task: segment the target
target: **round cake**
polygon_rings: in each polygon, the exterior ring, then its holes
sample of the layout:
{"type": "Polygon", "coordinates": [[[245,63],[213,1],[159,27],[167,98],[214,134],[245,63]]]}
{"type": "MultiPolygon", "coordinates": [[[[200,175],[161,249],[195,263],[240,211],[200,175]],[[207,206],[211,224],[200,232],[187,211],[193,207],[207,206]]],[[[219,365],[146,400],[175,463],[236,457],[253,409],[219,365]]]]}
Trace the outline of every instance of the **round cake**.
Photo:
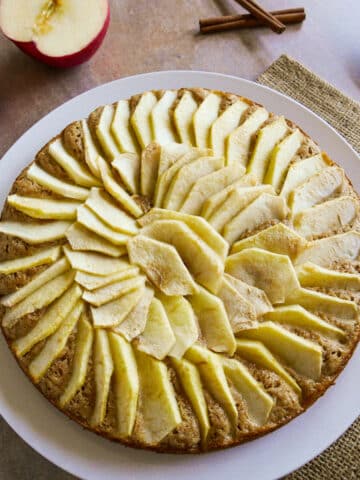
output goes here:
{"type": "Polygon", "coordinates": [[[335,380],[351,356],[359,338],[359,199],[343,170],[326,156],[308,135],[290,121],[245,98],[232,94],[196,88],[146,92],[96,109],[87,119],[70,124],[38,152],[33,162],[18,176],[5,203],[0,224],[0,305],[2,332],[18,363],[35,386],[52,404],[85,428],[126,445],[164,452],[195,453],[233,446],[265,434],[289,422],[316,401],[335,380]]]}

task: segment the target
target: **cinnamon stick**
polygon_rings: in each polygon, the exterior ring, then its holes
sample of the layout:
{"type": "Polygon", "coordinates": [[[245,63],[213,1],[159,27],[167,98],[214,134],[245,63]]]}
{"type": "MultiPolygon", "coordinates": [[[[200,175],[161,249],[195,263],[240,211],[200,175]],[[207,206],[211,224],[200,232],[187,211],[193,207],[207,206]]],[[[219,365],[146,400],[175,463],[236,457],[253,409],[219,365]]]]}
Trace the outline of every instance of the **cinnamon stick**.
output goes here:
{"type": "Polygon", "coordinates": [[[253,0],[236,0],[241,6],[250,12],[253,16],[264,24],[269,26],[273,31],[279,34],[283,33],[286,28],[286,26],[273,15],[265,10],[253,0]]]}
{"type": "MultiPolygon", "coordinates": [[[[199,20],[200,27],[203,27],[220,24],[237,21],[238,20],[243,20],[252,19],[256,18],[251,14],[239,14],[235,15],[228,15],[216,17],[204,18],[199,20]]],[[[268,12],[274,16],[299,13],[304,13],[305,11],[303,7],[299,7],[297,8],[293,8],[268,12]]]]}

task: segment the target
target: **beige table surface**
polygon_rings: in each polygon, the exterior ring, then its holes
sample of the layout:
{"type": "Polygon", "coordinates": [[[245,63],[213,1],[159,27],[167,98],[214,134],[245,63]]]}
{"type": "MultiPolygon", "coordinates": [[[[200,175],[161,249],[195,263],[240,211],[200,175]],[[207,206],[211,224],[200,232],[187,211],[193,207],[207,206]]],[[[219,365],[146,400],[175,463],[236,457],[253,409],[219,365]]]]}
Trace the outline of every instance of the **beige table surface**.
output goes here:
{"type": "MultiPolygon", "coordinates": [[[[201,17],[240,12],[241,8],[232,0],[111,0],[112,19],[109,31],[101,49],[87,64],[71,70],[54,70],[40,64],[27,57],[4,38],[0,36],[0,157],[24,131],[44,115],[65,101],[95,86],[121,77],[144,72],[174,69],[206,70],[230,74],[253,80],[261,73],[282,53],[289,54],[356,100],[360,101],[360,0],[262,0],[261,4],[270,9],[305,6],[308,15],[304,25],[288,27],[285,33],[279,36],[265,29],[200,36],[197,32],[197,21],[201,17]]],[[[7,425],[4,421],[0,419],[0,480],[68,480],[73,478],[42,458],[23,442],[7,425]]]]}

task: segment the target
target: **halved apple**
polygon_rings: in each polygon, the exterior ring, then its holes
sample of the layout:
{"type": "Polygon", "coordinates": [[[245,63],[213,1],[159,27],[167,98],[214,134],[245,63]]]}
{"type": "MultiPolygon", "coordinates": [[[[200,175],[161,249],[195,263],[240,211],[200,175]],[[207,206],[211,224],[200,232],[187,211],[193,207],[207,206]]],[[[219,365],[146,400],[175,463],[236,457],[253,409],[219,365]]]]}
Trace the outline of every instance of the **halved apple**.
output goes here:
{"type": "Polygon", "coordinates": [[[92,291],[85,291],[82,297],[85,301],[94,306],[98,307],[122,296],[133,290],[137,289],[145,285],[145,277],[139,275],[132,277],[113,282],[108,285],[100,287],[92,291]]]}
{"type": "Polygon", "coordinates": [[[8,235],[17,237],[30,244],[38,244],[57,240],[64,237],[66,231],[70,226],[72,222],[64,221],[56,221],[44,223],[37,223],[33,222],[29,223],[12,221],[0,221],[0,232],[8,235]]]}
{"type": "Polygon", "coordinates": [[[157,182],[159,166],[160,159],[161,149],[160,145],[152,141],[146,148],[142,150],[141,156],[140,179],[140,190],[141,194],[152,200],[157,182]]]}
{"type": "Polygon", "coordinates": [[[116,273],[110,275],[104,276],[93,274],[87,273],[80,271],[76,272],[75,281],[86,289],[91,291],[105,286],[117,281],[132,277],[133,277],[139,274],[139,270],[138,267],[132,266],[131,267],[129,263],[128,267],[116,273]]]}
{"type": "Polygon", "coordinates": [[[7,275],[16,272],[25,270],[41,265],[52,263],[58,259],[61,253],[61,247],[58,246],[44,249],[43,249],[31,255],[17,258],[0,262],[0,273],[7,275]]]}
{"type": "Polygon", "coordinates": [[[20,211],[33,218],[53,220],[74,220],[76,217],[76,210],[81,204],[80,202],[69,200],[56,200],[44,198],[39,198],[22,196],[15,194],[7,196],[8,203],[17,210],[20,211]]]}
{"type": "Polygon", "coordinates": [[[197,147],[202,148],[206,148],[210,146],[210,134],[211,126],[218,117],[220,108],[221,100],[221,96],[217,94],[213,93],[209,93],[202,102],[198,108],[195,112],[193,116],[193,123],[195,138],[195,143],[197,147]]]}
{"type": "Polygon", "coordinates": [[[110,256],[117,257],[124,255],[127,251],[125,246],[118,247],[104,239],[104,238],[98,235],[84,227],[80,223],[76,222],[66,231],[66,237],[72,249],[82,251],[93,251],[105,254],[110,256]]]}
{"type": "Polygon", "coordinates": [[[93,212],[86,204],[80,206],[77,210],[77,222],[86,228],[100,236],[104,238],[111,243],[115,245],[126,245],[128,239],[130,238],[129,235],[116,231],[109,227],[95,214],[93,212]]]}
{"type": "Polygon", "coordinates": [[[121,152],[130,152],[139,153],[139,146],[130,124],[130,106],[128,100],[121,100],[116,103],[115,108],[113,119],[111,125],[111,132],[120,148],[121,152]]]}
{"type": "Polygon", "coordinates": [[[229,274],[225,273],[224,277],[229,284],[246,300],[251,304],[255,311],[257,317],[261,316],[268,312],[273,310],[272,306],[264,291],[260,289],[250,285],[229,274]]]}
{"type": "Polygon", "coordinates": [[[79,270],[88,273],[106,277],[104,276],[110,275],[129,268],[129,264],[126,260],[110,258],[104,255],[98,253],[75,251],[66,246],[64,248],[64,252],[73,269],[79,270]]]}
{"type": "Polygon", "coordinates": [[[360,291],[360,274],[355,274],[347,273],[339,271],[326,269],[310,262],[305,263],[297,266],[296,271],[298,278],[302,287],[320,287],[360,291]]]}
{"type": "Polygon", "coordinates": [[[113,168],[117,171],[121,179],[128,191],[133,194],[137,193],[139,191],[140,173],[140,158],[138,154],[130,152],[118,155],[116,159],[112,163],[113,168]]]}
{"type": "Polygon", "coordinates": [[[81,126],[83,135],[84,155],[85,161],[90,171],[95,177],[100,178],[100,173],[99,168],[97,162],[97,158],[100,154],[95,144],[88,126],[87,121],[83,119],[81,122],[81,126]]]}
{"type": "Polygon", "coordinates": [[[183,143],[191,145],[195,145],[195,139],[193,123],[193,118],[194,114],[198,107],[198,105],[190,91],[185,91],[182,96],[175,108],[173,116],[175,126],[181,143],[183,143]]]}
{"type": "Polygon", "coordinates": [[[162,145],[167,144],[172,142],[176,142],[176,133],[174,129],[172,124],[171,111],[172,106],[177,97],[177,90],[166,90],[153,108],[150,116],[154,140],[162,145]]]}
{"type": "Polygon", "coordinates": [[[114,114],[114,105],[106,105],[102,107],[100,115],[95,128],[97,138],[104,152],[109,159],[112,160],[118,156],[121,152],[113,137],[111,133],[111,125],[113,120],[114,114]]]}
{"type": "Polygon", "coordinates": [[[151,125],[151,112],[153,108],[157,103],[157,99],[154,93],[149,91],[142,94],[137,104],[133,113],[130,118],[130,122],[135,132],[137,139],[143,149],[153,140],[153,135],[151,125]]]}

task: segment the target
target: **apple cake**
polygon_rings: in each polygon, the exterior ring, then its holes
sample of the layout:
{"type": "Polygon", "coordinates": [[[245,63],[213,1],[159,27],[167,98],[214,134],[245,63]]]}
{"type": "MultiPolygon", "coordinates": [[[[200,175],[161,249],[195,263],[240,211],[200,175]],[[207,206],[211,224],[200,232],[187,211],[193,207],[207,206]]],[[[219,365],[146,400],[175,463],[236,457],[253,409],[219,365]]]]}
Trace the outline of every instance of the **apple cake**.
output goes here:
{"type": "Polygon", "coordinates": [[[0,295],[2,332],[18,363],[35,386],[52,404],[85,428],[126,445],[164,452],[196,453],[232,446],[255,438],[278,428],[306,410],[335,380],[351,356],[359,338],[359,199],[343,170],[326,156],[308,135],[290,121],[245,98],[232,94],[199,88],[147,92],[96,109],[87,119],[70,124],[38,152],[33,162],[18,176],[6,200],[0,223],[0,295]]]}

